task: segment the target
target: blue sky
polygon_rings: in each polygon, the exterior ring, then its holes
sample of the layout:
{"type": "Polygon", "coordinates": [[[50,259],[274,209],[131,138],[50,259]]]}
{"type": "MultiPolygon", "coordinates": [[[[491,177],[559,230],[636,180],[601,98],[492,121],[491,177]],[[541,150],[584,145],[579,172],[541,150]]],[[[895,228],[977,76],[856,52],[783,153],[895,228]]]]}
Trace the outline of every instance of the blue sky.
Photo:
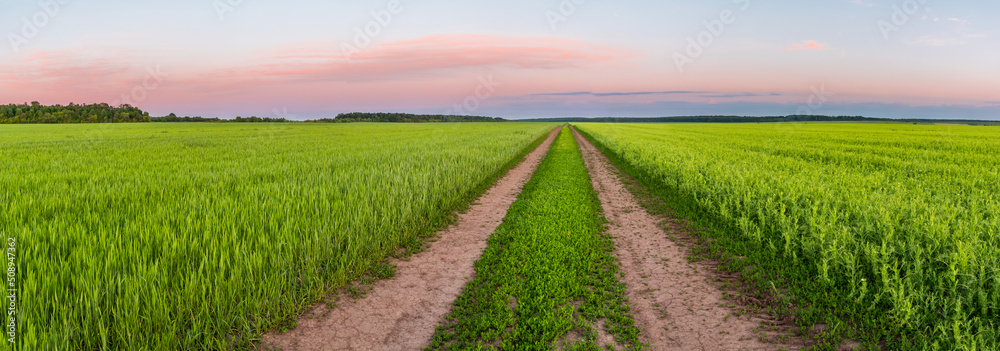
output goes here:
{"type": "Polygon", "coordinates": [[[0,104],[36,101],[52,104],[103,102],[133,104],[153,113],[229,117],[253,115],[305,119],[356,111],[389,111],[486,115],[513,118],[572,116],[661,116],[713,114],[758,115],[817,114],[892,117],[1000,119],[1000,48],[998,44],[1000,5],[996,2],[834,0],[821,2],[734,0],[692,1],[622,1],[572,0],[448,1],[416,0],[339,2],[234,0],[160,1],[0,0],[0,33],[5,34],[0,50],[0,104]]]}

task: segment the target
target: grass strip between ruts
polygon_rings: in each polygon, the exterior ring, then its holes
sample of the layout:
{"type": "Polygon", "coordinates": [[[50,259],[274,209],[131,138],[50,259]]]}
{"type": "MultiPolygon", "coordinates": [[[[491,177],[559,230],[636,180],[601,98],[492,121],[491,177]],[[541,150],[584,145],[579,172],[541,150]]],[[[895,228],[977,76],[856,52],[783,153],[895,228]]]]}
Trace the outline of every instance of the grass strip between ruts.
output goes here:
{"type": "Polygon", "coordinates": [[[639,332],[631,316],[623,284],[618,281],[619,271],[613,254],[613,243],[606,232],[600,204],[575,140],[568,128],[564,128],[543,161],[489,241],[487,249],[475,265],[476,277],[468,283],[454,303],[452,312],[437,329],[429,349],[464,350],[470,349],[529,350],[561,349],[565,350],[640,349],[639,332]],[[615,341],[612,345],[597,345],[601,333],[612,335],[615,341]]]}

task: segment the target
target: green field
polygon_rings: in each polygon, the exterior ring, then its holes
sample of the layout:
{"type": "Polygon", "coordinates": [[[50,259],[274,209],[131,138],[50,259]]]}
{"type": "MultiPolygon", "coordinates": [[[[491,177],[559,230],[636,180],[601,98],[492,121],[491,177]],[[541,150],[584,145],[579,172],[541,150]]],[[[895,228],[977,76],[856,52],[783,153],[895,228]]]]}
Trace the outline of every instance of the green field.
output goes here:
{"type": "MultiPolygon", "coordinates": [[[[8,248],[8,269],[15,269],[18,349],[252,349],[262,332],[289,325],[309,306],[377,268],[403,248],[414,251],[558,126],[548,123],[385,124],[160,124],[0,125],[0,234],[8,248]]],[[[793,322],[824,351],[846,340],[881,349],[998,350],[1000,342],[1000,129],[989,127],[853,123],[763,124],[581,124],[574,124],[622,170],[667,207],[649,207],[652,212],[688,218],[696,227],[692,259],[719,260],[721,269],[740,273],[746,288],[771,300],[769,313],[793,322]]],[[[572,135],[565,128],[488,243],[471,280],[434,336],[433,349],[596,349],[596,334],[612,334],[621,348],[641,349],[640,331],[632,319],[597,198],[572,135]]]]}
{"type": "Polygon", "coordinates": [[[438,350],[549,350],[599,350],[598,333],[603,332],[613,336],[622,349],[640,349],[639,330],[634,324],[624,293],[625,287],[617,280],[619,272],[613,255],[613,244],[604,230],[605,219],[601,215],[601,206],[570,128],[564,128],[537,170],[488,242],[488,247],[475,265],[476,275],[455,302],[452,312],[438,329],[430,348],[438,350]],[[574,334],[583,338],[577,341],[566,336],[574,334]]]}
{"type": "Polygon", "coordinates": [[[780,312],[797,315],[799,326],[826,325],[826,339],[852,338],[892,349],[938,349],[993,350],[1000,348],[1000,186],[1000,130],[990,127],[865,124],[664,124],[656,125],[578,124],[579,128],[621,167],[683,215],[689,216],[708,229],[702,235],[712,241],[729,269],[743,271],[751,283],[796,306],[780,312]]]}
{"type": "Polygon", "coordinates": [[[5,239],[16,238],[19,348],[26,350],[113,349],[226,349],[250,345],[261,332],[297,316],[302,309],[360,274],[404,245],[408,245],[447,222],[544,137],[555,124],[354,124],[348,125],[104,124],[96,125],[22,125],[0,126],[0,234],[5,239]]]}

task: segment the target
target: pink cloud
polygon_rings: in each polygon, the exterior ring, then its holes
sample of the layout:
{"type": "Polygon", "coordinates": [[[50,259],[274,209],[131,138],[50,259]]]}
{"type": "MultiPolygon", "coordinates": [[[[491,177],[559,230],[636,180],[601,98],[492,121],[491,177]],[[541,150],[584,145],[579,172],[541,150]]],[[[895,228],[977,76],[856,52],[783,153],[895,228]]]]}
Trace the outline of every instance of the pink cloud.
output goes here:
{"type": "Polygon", "coordinates": [[[353,81],[376,79],[384,79],[388,77],[418,74],[436,74],[448,70],[472,67],[509,67],[523,69],[559,69],[584,67],[591,64],[614,61],[632,57],[631,53],[617,49],[568,39],[541,37],[519,37],[484,35],[435,35],[418,39],[377,44],[365,49],[354,46],[358,51],[343,50],[340,44],[318,43],[282,48],[288,52],[260,59],[263,63],[239,68],[219,70],[210,74],[209,79],[228,78],[265,78],[294,80],[353,81]]]}
{"type": "Polygon", "coordinates": [[[179,104],[208,106],[221,103],[244,104],[254,101],[283,101],[288,104],[313,103],[318,106],[331,104],[331,100],[362,101],[383,104],[388,100],[410,99],[424,103],[451,104],[469,94],[469,80],[485,71],[502,72],[504,81],[544,76],[540,82],[516,87],[522,90],[542,85],[579,84],[580,69],[592,70],[627,65],[634,54],[620,49],[562,38],[485,35],[436,35],[416,39],[376,44],[352,54],[349,62],[338,42],[311,42],[268,48],[234,60],[228,60],[206,67],[206,63],[166,60],[155,53],[133,53],[123,49],[83,47],[60,51],[41,51],[8,60],[0,59],[0,100],[11,102],[40,101],[44,103],[66,103],[111,102],[142,85],[151,62],[163,62],[163,71],[169,79],[155,88],[140,92],[149,97],[135,101],[140,107],[153,106],[171,111],[179,104]]]}
{"type": "Polygon", "coordinates": [[[106,80],[111,77],[116,77],[129,70],[128,65],[115,58],[96,57],[84,58],[74,52],[66,51],[40,51],[32,54],[22,61],[5,64],[0,73],[0,83],[11,88],[26,88],[31,86],[50,88],[71,87],[92,84],[99,80],[106,80]]]}
{"type": "MultiPolygon", "coordinates": [[[[303,43],[270,49],[248,64],[233,63],[227,68],[194,70],[190,68],[172,75],[170,85],[204,91],[243,90],[261,86],[294,82],[353,82],[407,79],[417,77],[436,77],[465,68],[508,68],[532,70],[557,70],[589,67],[595,64],[624,60],[635,55],[622,50],[569,39],[546,37],[523,37],[488,35],[435,35],[418,39],[376,44],[347,56],[338,43],[303,43]]],[[[46,91],[75,91],[87,95],[96,91],[117,94],[132,87],[143,79],[148,64],[119,50],[103,48],[79,48],[72,50],[39,52],[0,66],[0,86],[8,89],[46,91]]]]}
{"type": "Polygon", "coordinates": [[[53,103],[76,102],[80,103],[99,102],[110,102],[114,97],[128,92],[131,87],[141,83],[144,74],[143,67],[138,65],[136,59],[121,51],[105,48],[83,48],[76,50],[36,51],[19,59],[6,61],[0,67],[0,99],[4,102],[20,102],[36,100],[53,103]]]}
{"type": "Polygon", "coordinates": [[[803,44],[797,44],[784,48],[784,50],[826,50],[827,48],[826,46],[818,43],[814,41],[810,40],[803,44]]]}

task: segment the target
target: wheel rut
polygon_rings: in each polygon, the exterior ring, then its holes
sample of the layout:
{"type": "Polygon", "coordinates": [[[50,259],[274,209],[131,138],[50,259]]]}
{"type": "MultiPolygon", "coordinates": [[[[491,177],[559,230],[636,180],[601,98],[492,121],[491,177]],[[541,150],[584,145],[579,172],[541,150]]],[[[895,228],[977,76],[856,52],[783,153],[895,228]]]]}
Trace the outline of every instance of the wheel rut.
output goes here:
{"type": "Polygon", "coordinates": [[[629,301],[636,322],[643,331],[641,336],[642,342],[648,342],[651,350],[763,350],[796,349],[793,345],[778,345],[759,341],[764,320],[727,307],[723,292],[711,283],[716,277],[705,268],[689,262],[683,247],[668,239],[668,234],[658,225],[665,219],[649,214],[619,178],[615,168],[600,151],[574,129],[574,132],[609,224],[609,233],[613,238],[629,301]]]}
{"type": "Polygon", "coordinates": [[[325,303],[318,304],[300,317],[295,329],[281,334],[266,334],[261,343],[264,349],[297,350],[417,350],[427,345],[441,319],[450,311],[451,305],[463,287],[474,275],[473,265],[487,246],[487,240],[506,215],[507,211],[548,151],[560,129],[555,129],[542,144],[526,156],[524,160],[505,175],[464,213],[460,214],[456,223],[440,233],[438,239],[425,250],[405,260],[397,260],[395,278],[375,282],[368,294],[356,300],[347,298],[330,307],[325,303]]]}

